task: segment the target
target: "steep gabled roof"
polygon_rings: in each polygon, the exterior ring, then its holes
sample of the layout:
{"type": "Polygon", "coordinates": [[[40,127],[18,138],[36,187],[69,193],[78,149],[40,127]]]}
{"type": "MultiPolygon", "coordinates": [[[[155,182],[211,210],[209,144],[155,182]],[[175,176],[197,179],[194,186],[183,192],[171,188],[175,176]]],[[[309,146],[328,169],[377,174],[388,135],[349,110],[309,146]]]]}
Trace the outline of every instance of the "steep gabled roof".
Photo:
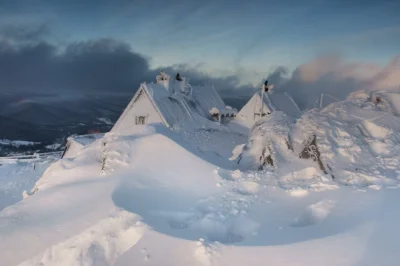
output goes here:
{"type": "Polygon", "coordinates": [[[292,116],[296,116],[300,115],[301,111],[300,110],[292,98],[285,92],[273,91],[271,92],[265,92],[262,100],[261,92],[256,92],[253,96],[240,111],[237,115],[239,119],[248,120],[248,124],[250,125],[260,118],[261,109],[265,115],[266,114],[271,113],[275,111],[281,111],[286,114],[292,116]]]}
{"type": "Polygon", "coordinates": [[[167,125],[172,126],[183,120],[187,119],[210,118],[210,110],[213,108],[217,108],[221,116],[233,116],[238,112],[234,109],[227,107],[219,95],[212,86],[191,86],[187,87],[187,92],[182,92],[180,88],[182,84],[174,83],[170,84],[173,88],[171,93],[164,85],[157,83],[143,83],[142,86],[148,94],[150,98],[165,121],[167,125]]]}
{"type": "Polygon", "coordinates": [[[174,97],[174,93],[169,93],[163,85],[156,83],[142,83],[141,86],[148,95],[150,100],[162,118],[164,122],[167,127],[171,127],[181,121],[192,118],[195,115],[189,107],[188,109],[186,102],[180,97],[174,97]]]}
{"type": "Polygon", "coordinates": [[[219,113],[224,116],[233,116],[237,114],[237,110],[226,106],[224,102],[213,86],[192,86],[192,100],[196,102],[196,103],[203,112],[204,116],[208,116],[211,109],[214,108],[218,109],[219,113]]]}
{"type": "Polygon", "coordinates": [[[270,93],[265,93],[264,96],[264,100],[265,104],[273,111],[277,111],[275,110],[281,111],[288,115],[295,116],[299,115],[301,112],[299,108],[295,102],[290,95],[286,92],[273,91],[270,93]]]}

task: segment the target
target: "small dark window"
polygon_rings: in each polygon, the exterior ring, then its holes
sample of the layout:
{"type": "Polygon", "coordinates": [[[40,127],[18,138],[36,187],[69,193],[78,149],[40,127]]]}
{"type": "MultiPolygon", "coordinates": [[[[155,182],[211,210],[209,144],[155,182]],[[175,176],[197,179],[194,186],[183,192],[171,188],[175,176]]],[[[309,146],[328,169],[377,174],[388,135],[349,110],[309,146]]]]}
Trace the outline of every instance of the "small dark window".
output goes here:
{"type": "Polygon", "coordinates": [[[136,125],[144,125],[146,122],[146,117],[144,116],[137,116],[136,119],[136,125]]]}

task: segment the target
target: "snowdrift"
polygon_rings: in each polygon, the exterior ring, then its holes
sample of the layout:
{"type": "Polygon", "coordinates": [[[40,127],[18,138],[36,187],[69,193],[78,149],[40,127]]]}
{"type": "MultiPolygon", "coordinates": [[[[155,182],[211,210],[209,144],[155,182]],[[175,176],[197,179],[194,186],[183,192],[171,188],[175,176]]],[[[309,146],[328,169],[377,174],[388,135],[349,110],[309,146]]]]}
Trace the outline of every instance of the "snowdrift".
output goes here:
{"type": "Polygon", "coordinates": [[[376,103],[371,94],[360,93],[353,95],[346,101],[308,112],[296,121],[278,111],[255,125],[247,143],[243,134],[222,126],[189,128],[184,126],[179,130],[171,131],[162,125],[138,126],[125,132],[109,133],[85,146],[69,158],[64,158],[51,165],[37,182],[30,195],[25,199],[0,211],[0,247],[1,265],[254,265],[324,265],[333,266],[398,265],[399,257],[396,249],[400,233],[397,229],[400,218],[398,185],[396,180],[399,173],[397,115],[385,96],[376,103]],[[319,167],[318,157],[325,168],[319,167]]]}
{"type": "Polygon", "coordinates": [[[295,181],[299,179],[322,180],[332,180],[341,184],[366,186],[373,185],[384,186],[396,184],[400,174],[400,119],[398,109],[400,102],[400,94],[390,93],[376,93],[358,92],[349,96],[348,100],[331,104],[322,109],[314,109],[305,113],[296,122],[292,121],[282,113],[276,112],[254,125],[249,139],[237,161],[241,168],[248,169],[263,168],[267,165],[275,170],[278,179],[287,182],[295,181]]]}

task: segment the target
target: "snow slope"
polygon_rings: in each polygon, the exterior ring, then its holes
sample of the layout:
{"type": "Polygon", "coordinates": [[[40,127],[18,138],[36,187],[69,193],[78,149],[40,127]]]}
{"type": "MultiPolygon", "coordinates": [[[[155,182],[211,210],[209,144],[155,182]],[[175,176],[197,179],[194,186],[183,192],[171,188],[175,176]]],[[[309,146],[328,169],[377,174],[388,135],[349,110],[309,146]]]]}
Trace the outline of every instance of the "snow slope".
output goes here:
{"type": "MultiPolygon", "coordinates": [[[[400,210],[397,203],[400,199],[396,176],[385,176],[392,182],[361,184],[357,182],[344,184],[331,179],[329,175],[324,178],[312,160],[295,161],[283,148],[281,162],[293,159],[292,170],[298,173],[285,180],[289,171],[283,172],[267,167],[260,171],[246,170],[233,158],[229,160],[233,149],[235,156],[246,141],[244,136],[222,126],[173,132],[160,125],[137,126],[133,133],[109,134],[82,149],[74,158],[66,158],[53,164],[35,185],[33,195],[0,211],[0,245],[1,265],[286,265],[372,265],[398,265],[397,243],[400,236],[397,226],[400,220],[400,210]]],[[[315,119],[321,119],[321,129],[327,129],[325,122],[335,125],[339,122],[345,124],[340,115],[347,108],[362,105],[363,100],[342,102],[341,108],[326,107],[340,112],[336,117],[327,109],[318,114],[311,112],[301,119],[312,125],[315,119]]],[[[375,141],[395,140],[395,129],[381,130],[385,125],[369,116],[359,120],[371,134],[368,138],[375,141]]],[[[282,138],[273,138],[274,143],[278,143],[293,131],[305,132],[301,121],[288,130],[284,127],[268,133],[281,132],[282,138]]],[[[355,137],[351,119],[345,133],[337,131],[344,140],[355,137]]],[[[272,124],[278,126],[292,122],[282,117],[272,124]]],[[[390,154],[380,156],[386,159],[395,156],[395,148],[389,147],[390,154]]],[[[354,153],[355,160],[364,163],[362,153],[354,153]]],[[[361,145],[354,140],[365,151],[370,144],[366,141],[361,145]]],[[[394,172],[400,172],[398,166],[394,164],[394,172]]],[[[321,155],[327,154],[321,145],[321,155]]],[[[374,178],[381,179],[382,172],[374,178]]],[[[369,162],[369,153],[364,159],[369,162]]],[[[377,163],[384,166],[380,158],[377,163]]]]}

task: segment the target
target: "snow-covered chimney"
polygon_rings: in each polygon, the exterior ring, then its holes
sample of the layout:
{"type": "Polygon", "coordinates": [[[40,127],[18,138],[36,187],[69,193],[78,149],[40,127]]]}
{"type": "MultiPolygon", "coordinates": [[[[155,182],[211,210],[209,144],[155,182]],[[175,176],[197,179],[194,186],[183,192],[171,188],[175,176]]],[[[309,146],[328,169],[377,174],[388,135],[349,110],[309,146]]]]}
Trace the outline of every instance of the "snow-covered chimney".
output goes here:
{"type": "Polygon", "coordinates": [[[181,92],[187,95],[191,94],[191,90],[190,86],[186,77],[182,77],[182,80],[180,81],[178,81],[179,87],[181,92]]]}
{"type": "Polygon", "coordinates": [[[160,73],[156,78],[157,83],[161,85],[171,94],[173,93],[173,86],[170,86],[170,76],[167,74],[163,72],[160,72],[160,73]]]}

